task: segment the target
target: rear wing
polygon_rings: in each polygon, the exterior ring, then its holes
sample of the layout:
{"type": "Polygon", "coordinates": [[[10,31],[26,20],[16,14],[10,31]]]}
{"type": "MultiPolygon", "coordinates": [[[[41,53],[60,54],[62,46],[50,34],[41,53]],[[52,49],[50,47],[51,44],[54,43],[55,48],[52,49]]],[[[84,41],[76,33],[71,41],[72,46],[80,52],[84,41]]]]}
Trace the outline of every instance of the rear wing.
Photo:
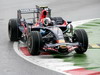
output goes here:
{"type": "Polygon", "coordinates": [[[22,14],[34,13],[38,13],[38,10],[34,8],[30,8],[28,9],[20,9],[16,12],[20,12],[22,14]]]}
{"type": "Polygon", "coordinates": [[[29,8],[25,9],[21,9],[17,10],[17,18],[20,20],[22,18],[21,14],[27,14],[34,13],[32,14],[37,13],[39,13],[37,9],[35,8],[29,8]]]}
{"type": "Polygon", "coordinates": [[[27,14],[34,13],[32,14],[36,13],[37,15],[37,19],[39,19],[39,16],[42,10],[44,10],[48,11],[48,15],[51,16],[51,9],[46,6],[44,7],[40,7],[36,5],[36,8],[31,8],[23,9],[19,9],[17,12],[17,19],[21,20],[20,19],[22,18],[21,14],[27,14]]]}
{"type": "Polygon", "coordinates": [[[17,12],[21,14],[25,14],[32,13],[38,13],[42,10],[45,9],[49,10],[51,9],[46,6],[44,7],[40,7],[36,5],[36,8],[32,8],[24,9],[19,9],[17,12]]]}

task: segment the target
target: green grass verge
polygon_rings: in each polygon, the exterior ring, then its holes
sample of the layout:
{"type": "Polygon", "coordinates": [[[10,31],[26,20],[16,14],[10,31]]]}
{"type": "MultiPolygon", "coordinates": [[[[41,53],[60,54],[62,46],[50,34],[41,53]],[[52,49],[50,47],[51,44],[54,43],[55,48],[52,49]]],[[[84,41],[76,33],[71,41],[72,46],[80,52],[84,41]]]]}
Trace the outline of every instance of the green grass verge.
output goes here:
{"type": "MultiPolygon", "coordinates": [[[[99,67],[100,64],[95,64],[98,63],[99,59],[98,61],[99,57],[98,55],[99,53],[99,49],[95,48],[90,48],[92,49],[87,49],[89,50],[85,53],[87,54],[77,54],[74,52],[70,54],[66,55],[54,54],[54,56],[53,54],[54,58],[63,59],[64,62],[70,62],[74,63],[75,66],[80,66],[85,67],[85,68],[90,70],[91,69],[96,70],[100,70],[100,65],[99,67]],[[96,52],[97,50],[97,54],[96,52]]],[[[99,38],[100,33],[99,29],[100,31],[100,19],[95,19],[97,20],[93,20],[91,21],[76,27],[75,29],[74,27],[74,31],[76,29],[85,29],[88,34],[89,40],[90,45],[92,43],[97,44],[95,43],[100,43],[99,39],[100,37],[99,38]],[[91,42],[92,41],[94,42],[91,42]]]]}

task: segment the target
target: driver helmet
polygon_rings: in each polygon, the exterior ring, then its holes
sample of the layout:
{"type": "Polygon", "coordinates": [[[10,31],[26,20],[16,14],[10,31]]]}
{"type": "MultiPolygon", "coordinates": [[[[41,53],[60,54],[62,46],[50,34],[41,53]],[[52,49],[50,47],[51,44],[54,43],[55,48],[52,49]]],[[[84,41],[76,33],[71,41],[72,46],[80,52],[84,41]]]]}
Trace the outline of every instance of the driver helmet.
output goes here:
{"type": "Polygon", "coordinates": [[[44,24],[45,26],[49,26],[52,25],[52,22],[50,18],[48,17],[47,16],[44,20],[44,24]]]}

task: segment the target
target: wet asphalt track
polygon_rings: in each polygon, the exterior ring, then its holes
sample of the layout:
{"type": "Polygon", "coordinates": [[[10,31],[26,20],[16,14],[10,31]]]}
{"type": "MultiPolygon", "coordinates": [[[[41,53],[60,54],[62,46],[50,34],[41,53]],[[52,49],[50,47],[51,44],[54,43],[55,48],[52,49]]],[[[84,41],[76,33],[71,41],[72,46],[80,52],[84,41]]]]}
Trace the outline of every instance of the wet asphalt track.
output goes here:
{"type": "MultiPolygon", "coordinates": [[[[62,0],[64,1],[60,0],[16,0],[18,1],[12,0],[0,0],[0,75],[61,75],[61,74],[39,67],[28,62],[23,59],[16,54],[13,49],[13,43],[9,42],[7,30],[7,24],[9,19],[11,18],[15,18],[16,16],[16,10],[22,8],[30,8],[35,7],[36,4],[42,5],[44,5],[42,6],[47,5],[51,8],[52,8],[52,15],[55,16],[61,16],[65,19],[67,20],[71,20],[73,21],[87,19],[96,18],[100,18],[100,0],[62,0]]],[[[88,52],[87,54],[89,54],[88,52]]]]}

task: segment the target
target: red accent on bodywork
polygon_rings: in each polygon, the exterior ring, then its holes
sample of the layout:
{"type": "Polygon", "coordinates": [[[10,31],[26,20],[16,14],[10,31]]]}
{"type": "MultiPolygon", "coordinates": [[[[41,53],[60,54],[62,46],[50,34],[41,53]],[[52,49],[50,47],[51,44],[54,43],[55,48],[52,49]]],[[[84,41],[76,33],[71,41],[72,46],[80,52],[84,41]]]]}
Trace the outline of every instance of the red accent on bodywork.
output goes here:
{"type": "Polygon", "coordinates": [[[27,33],[27,28],[24,28],[24,33],[27,33]]]}
{"type": "Polygon", "coordinates": [[[43,48],[44,50],[48,50],[59,51],[53,48],[43,48]]]}
{"type": "Polygon", "coordinates": [[[23,32],[26,33],[27,32],[27,28],[26,28],[24,23],[22,21],[21,24],[23,26],[24,30],[23,32]]]}
{"type": "Polygon", "coordinates": [[[65,21],[64,22],[65,23],[61,24],[65,26],[69,24],[65,21]]]}
{"type": "Polygon", "coordinates": [[[40,20],[44,18],[46,18],[46,17],[48,13],[46,10],[42,10],[42,11],[40,15],[40,20]]]}
{"type": "Polygon", "coordinates": [[[67,51],[70,52],[76,49],[77,48],[79,47],[77,46],[69,46],[65,47],[69,50],[67,51]]]}
{"type": "Polygon", "coordinates": [[[25,23],[21,22],[21,25],[24,26],[24,24],[25,23]]]}
{"type": "Polygon", "coordinates": [[[44,18],[46,18],[48,13],[46,10],[42,10],[41,14],[40,15],[40,22],[44,23],[44,18]]]}
{"type": "Polygon", "coordinates": [[[53,48],[48,48],[48,50],[59,51],[53,48]]]}
{"type": "Polygon", "coordinates": [[[87,70],[83,68],[78,68],[80,69],[75,69],[63,71],[69,73],[73,75],[100,75],[100,72],[89,70],[87,70]]]}
{"type": "Polygon", "coordinates": [[[35,26],[39,26],[39,23],[36,23],[35,26]]]}

